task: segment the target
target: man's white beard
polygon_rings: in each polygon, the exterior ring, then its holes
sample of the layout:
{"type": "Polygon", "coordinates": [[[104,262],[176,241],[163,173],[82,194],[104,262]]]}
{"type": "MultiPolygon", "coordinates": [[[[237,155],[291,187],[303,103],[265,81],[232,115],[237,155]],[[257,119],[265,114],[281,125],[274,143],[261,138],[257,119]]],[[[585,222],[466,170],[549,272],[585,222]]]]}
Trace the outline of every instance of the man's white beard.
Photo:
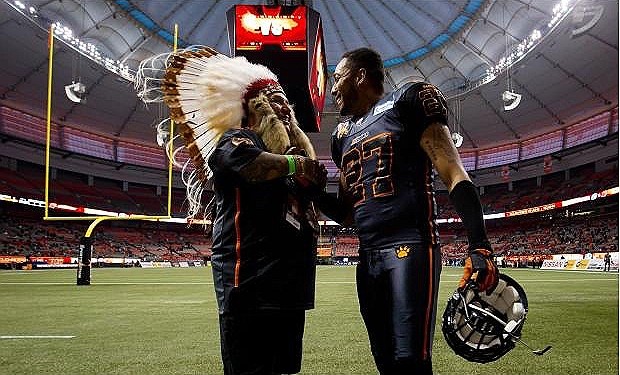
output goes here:
{"type": "Polygon", "coordinates": [[[306,155],[311,158],[316,159],[316,153],[308,137],[300,128],[296,119],[294,112],[291,107],[290,122],[288,129],[283,121],[279,119],[269,104],[268,98],[262,94],[257,97],[250,100],[248,106],[250,111],[255,110],[258,119],[260,117],[260,123],[252,129],[259,135],[265,144],[269,152],[277,154],[284,154],[292,147],[305,151],[306,155]]]}

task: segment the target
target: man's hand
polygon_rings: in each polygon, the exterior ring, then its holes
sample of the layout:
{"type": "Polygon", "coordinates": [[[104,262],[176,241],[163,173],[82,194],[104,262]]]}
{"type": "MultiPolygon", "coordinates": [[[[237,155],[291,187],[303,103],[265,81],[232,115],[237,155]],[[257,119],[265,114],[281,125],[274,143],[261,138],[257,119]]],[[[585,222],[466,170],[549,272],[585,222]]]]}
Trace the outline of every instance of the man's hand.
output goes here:
{"type": "Polygon", "coordinates": [[[320,191],[324,190],[327,182],[327,171],[324,165],[321,164],[316,160],[303,156],[295,155],[296,171],[295,178],[302,187],[316,189],[320,191]]]}
{"type": "Polygon", "coordinates": [[[460,289],[464,288],[470,280],[476,283],[479,291],[487,291],[487,294],[491,293],[497,285],[499,280],[499,272],[497,267],[491,256],[491,252],[486,249],[479,249],[472,251],[465,261],[464,272],[459,284],[460,289]]]}

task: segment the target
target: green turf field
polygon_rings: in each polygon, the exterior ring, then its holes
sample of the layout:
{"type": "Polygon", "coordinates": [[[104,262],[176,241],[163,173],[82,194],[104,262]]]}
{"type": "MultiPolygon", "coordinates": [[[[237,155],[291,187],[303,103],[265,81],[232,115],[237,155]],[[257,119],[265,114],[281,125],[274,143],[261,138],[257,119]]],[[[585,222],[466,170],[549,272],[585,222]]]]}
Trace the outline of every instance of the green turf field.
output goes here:
{"type": "MultiPolygon", "coordinates": [[[[94,269],[90,286],[75,286],[75,270],[21,271],[0,271],[0,374],[221,374],[217,318],[210,268],[168,269],[94,269]],[[72,338],[7,338],[7,336],[76,336],[72,338]]],[[[507,270],[506,272],[521,283],[528,294],[530,310],[522,338],[536,348],[553,345],[553,349],[542,357],[533,356],[522,344],[496,363],[484,365],[469,363],[454,354],[446,345],[439,327],[436,332],[434,350],[435,374],[618,374],[618,274],[529,270],[507,270]]],[[[318,268],[316,308],[308,313],[302,374],[376,374],[358,310],[354,281],[354,268],[322,266],[318,268]]],[[[460,269],[444,268],[440,294],[440,312],[455,286],[460,269]]]]}

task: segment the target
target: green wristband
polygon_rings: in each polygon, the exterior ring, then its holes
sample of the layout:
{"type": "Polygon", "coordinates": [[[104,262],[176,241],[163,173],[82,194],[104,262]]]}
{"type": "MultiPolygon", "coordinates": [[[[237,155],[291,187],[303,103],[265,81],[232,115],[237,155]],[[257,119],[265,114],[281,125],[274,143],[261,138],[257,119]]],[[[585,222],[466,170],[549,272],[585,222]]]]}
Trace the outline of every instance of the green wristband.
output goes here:
{"type": "Polygon", "coordinates": [[[296,172],[296,163],[294,157],[291,155],[285,155],[286,159],[287,157],[288,165],[288,175],[290,176],[295,174],[296,172]]]}

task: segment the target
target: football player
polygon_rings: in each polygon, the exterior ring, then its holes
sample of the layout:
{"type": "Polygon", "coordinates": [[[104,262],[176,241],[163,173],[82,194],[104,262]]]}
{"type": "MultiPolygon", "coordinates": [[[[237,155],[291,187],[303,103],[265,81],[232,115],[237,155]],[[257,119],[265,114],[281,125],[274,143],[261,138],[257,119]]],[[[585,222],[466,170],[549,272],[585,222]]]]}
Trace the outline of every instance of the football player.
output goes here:
{"type": "Polygon", "coordinates": [[[497,268],[492,259],[492,248],[487,238],[479,196],[464,168],[448,131],[446,100],[437,87],[425,82],[409,83],[392,92],[384,94],[384,72],[380,55],[367,47],[344,53],[335,70],[332,96],[340,114],[349,118],[338,125],[332,136],[332,157],[341,172],[338,200],[322,194],[321,208],[324,213],[342,224],[354,223],[357,228],[360,245],[356,278],[360,308],[377,368],[381,374],[432,374],[431,354],[434,331],[441,262],[433,183],[433,166],[449,191],[450,198],[467,229],[469,252],[460,286],[475,282],[481,291],[492,290],[498,279],[497,268]]]}

